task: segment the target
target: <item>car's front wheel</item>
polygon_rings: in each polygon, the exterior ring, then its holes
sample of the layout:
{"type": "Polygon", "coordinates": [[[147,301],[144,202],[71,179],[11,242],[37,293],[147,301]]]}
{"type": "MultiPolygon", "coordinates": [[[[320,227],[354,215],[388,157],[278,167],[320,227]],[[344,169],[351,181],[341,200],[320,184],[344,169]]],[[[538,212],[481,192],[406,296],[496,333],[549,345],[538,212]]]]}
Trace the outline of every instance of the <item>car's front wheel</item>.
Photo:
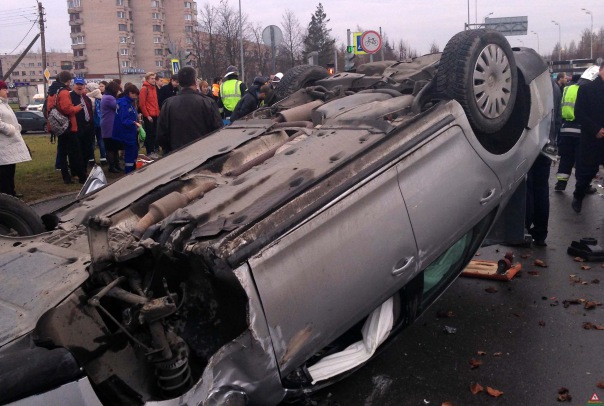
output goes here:
{"type": "Polygon", "coordinates": [[[0,194],[0,235],[15,236],[26,236],[39,234],[45,231],[44,226],[39,216],[26,204],[15,197],[4,194],[0,194]]]}
{"type": "Polygon", "coordinates": [[[508,42],[503,35],[495,31],[482,29],[464,31],[457,34],[447,43],[439,63],[437,75],[437,92],[449,98],[457,100],[463,108],[475,132],[489,134],[494,133],[502,129],[509,119],[514,108],[518,85],[518,75],[513,52],[508,42]]]}

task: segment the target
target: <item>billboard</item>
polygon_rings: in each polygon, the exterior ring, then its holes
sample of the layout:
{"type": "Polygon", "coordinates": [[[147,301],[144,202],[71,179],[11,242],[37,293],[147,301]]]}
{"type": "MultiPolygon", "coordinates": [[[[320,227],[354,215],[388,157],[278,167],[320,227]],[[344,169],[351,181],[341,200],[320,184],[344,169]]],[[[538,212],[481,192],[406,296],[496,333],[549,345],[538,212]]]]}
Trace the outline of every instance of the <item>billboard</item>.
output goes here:
{"type": "Polygon", "coordinates": [[[487,18],[486,17],[484,26],[488,29],[492,29],[498,31],[505,36],[523,35],[527,35],[528,27],[528,16],[519,16],[517,17],[487,18]]]}

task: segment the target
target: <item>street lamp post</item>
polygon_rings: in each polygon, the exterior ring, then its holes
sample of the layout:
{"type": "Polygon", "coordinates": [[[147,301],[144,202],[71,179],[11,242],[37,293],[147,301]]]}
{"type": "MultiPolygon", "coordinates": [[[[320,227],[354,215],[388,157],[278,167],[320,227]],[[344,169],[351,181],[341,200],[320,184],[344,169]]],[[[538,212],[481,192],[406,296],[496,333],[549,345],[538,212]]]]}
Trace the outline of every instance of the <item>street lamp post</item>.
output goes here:
{"type": "Polygon", "coordinates": [[[491,12],[487,14],[483,19],[485,27],[486,28],[487,28],[486,25],[486,19],[493,14],[495,13],[491,12]]]}
{"type": "Polygon", "coordinates": [[[559,34],[559,57],[558,59],[560,62],[561,58],[561,26],[559,22],[552,20],[552,24],[553,23],[558,26],[559,34]]]}
{"type": "Polygon", "coordinates": [[[240,52],[241,74],[241,79],[244,83],[245,81],[244,58],[243,34],[242,18],[241,7],[241,0],[239,0],[239,23],[240,45],[240,52]]]}
{"type": "Polygon", "coordinates": [[[539,37],[538,33],[534,31],[531,31],[531,33],[535,34],[537,36],[538,50],[538,54],[540,54],[540,50],[539,37]]]}
{"type": "Polygon", "coordinates": [[[580,9],[583,10],[586,14],[590,15],[591,22],[590,31],[590,59],[593,59],[593,14],[591,11],[584,8],[580,9]]]}

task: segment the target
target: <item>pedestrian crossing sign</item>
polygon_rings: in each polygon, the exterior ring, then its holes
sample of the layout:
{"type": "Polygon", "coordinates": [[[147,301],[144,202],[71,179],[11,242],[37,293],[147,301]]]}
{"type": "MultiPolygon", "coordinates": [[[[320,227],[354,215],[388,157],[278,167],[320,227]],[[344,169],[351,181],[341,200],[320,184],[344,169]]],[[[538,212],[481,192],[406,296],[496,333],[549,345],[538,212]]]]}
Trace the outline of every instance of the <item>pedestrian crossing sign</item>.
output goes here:
{"type": "Polygon", "coordinates": [[[179,59],[171,59],[171,64],[172,72],[173,74],[177,74],[180,68],[180,63],[179,59]]]}

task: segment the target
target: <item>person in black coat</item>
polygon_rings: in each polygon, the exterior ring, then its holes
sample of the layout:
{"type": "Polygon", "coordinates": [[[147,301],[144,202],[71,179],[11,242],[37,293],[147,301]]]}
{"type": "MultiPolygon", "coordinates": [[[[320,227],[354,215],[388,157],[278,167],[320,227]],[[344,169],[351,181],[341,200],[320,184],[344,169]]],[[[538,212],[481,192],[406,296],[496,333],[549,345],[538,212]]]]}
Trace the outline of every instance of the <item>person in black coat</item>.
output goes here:
{"type": "Polygon", "coordinates": [[[164,153],[168,153],[208,134],[222,127],[223,123],[216,105],[211,98],[201,95],[197,90],[195,68],[185,67],[179,70],[178,79],[182,90],[175,96],[165,100],[160,112],[158,123],[158,139],[164,153]]]}
{"type": "Polygon", "coordinates": [[[578,93],[575,108],[575,112],[576,118],[581,125],[581,133],[579,149],[579,157],[575,174],[576,180],[576,184],[571,206],[575,212],[580,213],[582,208],[582,201],[586,193],[590,186],[591,181],[598,171],[599,165],[604,164],[604,62],[599,67],[599,73],[595,80],[580,87],[578,93]]]}
{"type": "Polygon", "coordinates": [[[178,93],[178,89],[179,83],[177,75],[172,75],[169,83],[163,86],[157,91],[158,98],[158,102],[160,109],[164,101],[178,93]]]}
{"type": "Polygon", "coordinates": [[[266,84],[267,80],[263,77],[256,77],[253,84],[244,95],[237,104],[231,116],[231,122],[232,122],[249,114],[257,109],[262,101],[270,91],[270,87],[266,84]]]}

